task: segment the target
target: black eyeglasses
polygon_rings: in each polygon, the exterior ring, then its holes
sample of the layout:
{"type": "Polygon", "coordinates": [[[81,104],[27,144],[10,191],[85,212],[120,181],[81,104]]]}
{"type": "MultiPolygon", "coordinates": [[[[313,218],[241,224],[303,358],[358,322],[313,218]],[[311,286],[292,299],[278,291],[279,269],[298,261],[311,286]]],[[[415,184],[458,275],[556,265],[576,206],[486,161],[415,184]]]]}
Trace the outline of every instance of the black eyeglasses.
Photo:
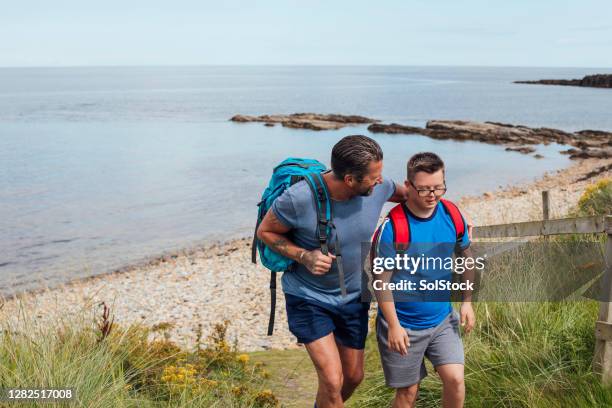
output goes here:
{"type": "Polygon", "coordinates": [[[445,194],[447,190],[446,185],[442,188],[428,189],[420,189],[416,187],[412,181],[410,181],[410,183],[415,189],[420,197],[426,197],[430,195],[432,193],[437,197],[439,197],[445,194]]]}

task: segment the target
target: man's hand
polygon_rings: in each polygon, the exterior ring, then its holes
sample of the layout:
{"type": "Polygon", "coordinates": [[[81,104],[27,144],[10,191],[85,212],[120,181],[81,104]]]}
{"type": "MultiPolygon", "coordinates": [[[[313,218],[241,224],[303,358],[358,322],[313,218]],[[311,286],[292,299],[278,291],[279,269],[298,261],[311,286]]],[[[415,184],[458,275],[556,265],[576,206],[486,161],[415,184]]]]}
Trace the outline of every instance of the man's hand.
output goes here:
{"type": "Polygon", "coordinates": [[[461,326],[464,327],[465,332],[468,333],[474,328],[475,322],[475,314],[473,310],[471,302],[465,302],[461,304],[460,313],[460,318],[461,326]]]}
{"type": "Polygon", "coordinates": [[[409,337],[405,329],[401,325],[398,324],[394,325],[390,325],[388,329],[388,346],[390,350],[398,352],[402,355],[406,355],[408,351],[408,348],[410,345],[409,337]]]}
{"type": "Polygon", "coordinates": [[[320,249],[314,249],[316,250],[306,251],[300,256],[300,261],[312,274],[317,275],[322,275],[326,273],[330,270],[332,264],[336,256],[332,254],[326,255],[323,254],[320,249]]]}
{"type": "Polygon", "coordinates": [[[395,183],[395,190],[394,194],[390,197],[388,201],[390,202],[401,203],[406,202],[408,199],[408,190],[405,184],[399,184],[395,183]]]}

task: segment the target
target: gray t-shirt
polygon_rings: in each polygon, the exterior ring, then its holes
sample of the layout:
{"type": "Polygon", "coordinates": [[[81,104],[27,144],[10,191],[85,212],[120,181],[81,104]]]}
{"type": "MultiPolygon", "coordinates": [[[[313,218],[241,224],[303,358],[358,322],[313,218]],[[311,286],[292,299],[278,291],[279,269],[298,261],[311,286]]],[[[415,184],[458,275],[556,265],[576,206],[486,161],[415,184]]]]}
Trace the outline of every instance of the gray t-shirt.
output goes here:
{"type": "MultiPolygon", "coordinates": [[[[345,201],[331,200],[331,207],[334,224],[339,235],[347,295],[344,299],[341,295],[336,261],[329,272],[323,275],[314,275],[304,266],[298,263],[296,268],[283,274],[282,285],[284,293],[329,304],[338,305],[356,299],[361,293],[361,278],[367,251],[362,251],[362,244],[370,241],[376,227],[383,206],[395,192],[395,183],[389,179],[384,179],[383,183],[375,186],[370,196],[357,196],[345,201]]],[[[317,236],[317,213],[312,193],[306,181],[300,181],[286,190],[280,197],[275,200],[271,208],[276,217],[291,230],[291,240],[297,245],[308,250],[320,248],[317,236]]],[[[331,253],[335,253],[336,234],[333,229],[328,241],[331,253]]]]}

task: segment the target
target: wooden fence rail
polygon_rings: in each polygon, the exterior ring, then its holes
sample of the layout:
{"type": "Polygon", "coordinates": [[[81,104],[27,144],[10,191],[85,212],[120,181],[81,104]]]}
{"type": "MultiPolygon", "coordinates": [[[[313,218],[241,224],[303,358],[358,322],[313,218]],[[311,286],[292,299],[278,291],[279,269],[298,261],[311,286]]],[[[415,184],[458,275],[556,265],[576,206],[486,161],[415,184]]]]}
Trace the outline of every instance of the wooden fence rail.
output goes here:
{"type": "MultiPolygon", "coordinates": [[[[558,219],[549,220],[549,197],[547,192],[542,194],[543,200],[543,215],[545,219],[541,221],[537,221],[474,227],[473,238],[477,239],[525,237],[558,235],[565,234],[582,234],[603,233],[607,234],[605,257],[606,268],[602,288],[601,299],[612,300],[612,215],[558,219]]],[[[612,384],[612,302],[600,302],[600,307],[598,319],[595,323],[595,332],[596,342],[593,361],[593,370],[600,375],[603,382],[607,384],[612,384]]]]}
{"type": "Polygon", "coordinates": [[[474,227],[473,234],[473,238],[494,238],[517,237],[540,236],[567,234],[575,234],[604,233],[612,229],[612,216],[594,216],[590,217],[584,217],[536,221],[506,224],[483,226],[474,227]]]}

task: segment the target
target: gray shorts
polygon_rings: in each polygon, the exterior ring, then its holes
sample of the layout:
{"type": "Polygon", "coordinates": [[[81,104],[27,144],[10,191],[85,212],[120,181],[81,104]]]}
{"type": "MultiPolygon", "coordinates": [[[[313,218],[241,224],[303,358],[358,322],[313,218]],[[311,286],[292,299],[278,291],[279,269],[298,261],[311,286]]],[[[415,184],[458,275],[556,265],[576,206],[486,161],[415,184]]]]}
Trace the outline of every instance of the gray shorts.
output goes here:
{"type": "Polygon", "coordinates": [[[459,329],[459,314],[453,310],[444,320],[435,327],[421,330],[405,329],[409,337],[410,343],[407,355],[403,356],[397,352],[391,351],[388,347],[387,335],[388,331],[388,324],[380,314],[377,316],[376,323],[378,346],[385,378],[387,386],[394,388],[404,388],[420,382],[427,376],[427,371],[425,366],[424,357],[428,358],[435,367],[446,364],[464,364],[464,351],[459,329]]]}

